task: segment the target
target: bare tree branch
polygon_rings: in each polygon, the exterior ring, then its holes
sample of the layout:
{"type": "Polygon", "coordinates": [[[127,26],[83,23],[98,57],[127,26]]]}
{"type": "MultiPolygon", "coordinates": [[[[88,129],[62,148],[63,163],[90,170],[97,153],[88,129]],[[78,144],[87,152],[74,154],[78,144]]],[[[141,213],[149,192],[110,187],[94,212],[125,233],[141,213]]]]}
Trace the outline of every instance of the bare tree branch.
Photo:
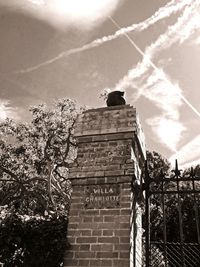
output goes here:
{"type": "Polygon", "coordinates": [[[21,183],[20,179],[16,176],[18,175],[16,175],[11,171],[4,167],[0,165],[0,170],[1,170],[11,176],[11,177],[15,179],[15,181],[21,183]]]}
{"type": "Polygon", "coordinates": [[[74,127],[76,120],[74,120],[71,126],[70,128],[69,126],[68,133],[68,138],[67,136],[66,142],[67,146],[64,154],[63,161],[65,160],[68,155],[70,148],[70,139],[72,135],[72,131],[74,127]]]}

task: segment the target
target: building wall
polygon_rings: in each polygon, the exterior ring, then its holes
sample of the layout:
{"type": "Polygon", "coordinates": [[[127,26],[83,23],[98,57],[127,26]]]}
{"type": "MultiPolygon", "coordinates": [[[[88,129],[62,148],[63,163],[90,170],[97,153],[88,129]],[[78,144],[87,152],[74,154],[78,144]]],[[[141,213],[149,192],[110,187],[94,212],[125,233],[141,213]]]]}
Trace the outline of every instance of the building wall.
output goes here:
{"type": "MultiPolygon", "coordinates": [[[[73,189],[69,221],[68,233],[68,237],[71,247],[66,253],[64,267],[75,266],[114,266],[127,267],[133,265],[135,255],[135,245],[134,236],[141,239],[139,235],[134,233],[136,227],[132,222],[134,210],[134,193],[132,189],[133,182],[137,180],[140,181],[140,169],[144,160],[144,139],[135,109],[128,105],[89,110],[83,113],[79,118],[76,128],[75,135],[77,139],[78,152],[76,160],[70,169],[70,178],[72,182],[73,189]]],[[[140,224],[141,214],[137,216],[136,224],[140,224]]],[[[138,253],[142,253],[139,245],[138,253]]]]}

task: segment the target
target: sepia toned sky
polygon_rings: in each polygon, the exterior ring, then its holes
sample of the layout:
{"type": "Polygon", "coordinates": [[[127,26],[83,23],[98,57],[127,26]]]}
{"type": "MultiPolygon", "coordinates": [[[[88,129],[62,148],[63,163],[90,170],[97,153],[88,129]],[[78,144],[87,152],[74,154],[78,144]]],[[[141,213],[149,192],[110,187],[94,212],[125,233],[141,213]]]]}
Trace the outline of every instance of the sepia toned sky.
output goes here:
{"type": "Polygon", "coordinates": [[[158,151],[173,162],[177,157],[180,164],[184,167],[200,163],[200,92],[199,88],[200,80],[200,0],[83,0],[0,0],[0,120],[10,117],[23,121],[29,121],[28,107],[42,102],[50,103],[56,98],[69,97],[84,105],[91,107],[100,107],[105,105],[103,99],[99,98],[101,91],[108,88],[112,90],[122,90],[126,92],[126,101],[137,108],[146,138],[147,149],[158,151]]]}

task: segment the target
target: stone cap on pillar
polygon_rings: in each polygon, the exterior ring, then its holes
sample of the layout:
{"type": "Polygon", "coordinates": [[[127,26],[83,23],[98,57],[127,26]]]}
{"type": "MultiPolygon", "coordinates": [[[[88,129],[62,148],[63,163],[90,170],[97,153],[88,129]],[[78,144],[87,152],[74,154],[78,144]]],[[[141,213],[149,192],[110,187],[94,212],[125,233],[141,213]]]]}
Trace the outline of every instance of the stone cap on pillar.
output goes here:
{"type": "Polygon", "coordinates": [[[144,156],[145,156],[145,141],[144,136],[138,116],[135,108],[129,105],[122,105],[118,106],[115,106],[92,109],[86,111],[81,114],[78,119],[76,124],[74,136],[78,139],[78,143],[81,137],[92,136],[108,134],[127,133],[133,133],[139,141],[139,146],[140,146],[144,156]]]}
{"type": "Polygon", "coordinates": [[[92,109],[88,110],[84,112],[79,117],[76,125],[75,134],[76,137],[83,136],[101,134],[128,132],[134,132],[136,128],[136,109],[128,105],[122,105],[120,106],[115,106],[102,108],[92,109]]]}

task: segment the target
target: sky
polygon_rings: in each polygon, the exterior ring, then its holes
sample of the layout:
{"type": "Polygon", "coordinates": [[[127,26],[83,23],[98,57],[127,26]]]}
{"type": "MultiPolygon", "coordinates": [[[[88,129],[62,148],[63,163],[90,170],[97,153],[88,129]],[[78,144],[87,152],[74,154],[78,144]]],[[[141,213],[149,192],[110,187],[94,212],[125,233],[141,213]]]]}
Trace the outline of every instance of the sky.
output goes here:
{"type": "Polygon", "coordinates": [[[19,121],[30,121],[30,115],[28,111],[30,105],[36,105],[42,102],[50,103],[55,99],[66,97],[74,99],[79,103],[92,108],[105,106],[105,101],[99,97],[102,91],[109,89],[125,91],[126,102],[136,107],[145,135],[147,149],[157,151],[167,158],[172,162],[177,158],[181,166],[186,167],[200,163],[200,106],[199,102],[200,92],[199,88],[200,80],[200,0],[79,0],[0,0],[0,120],[10,117],[19,121]]]}

